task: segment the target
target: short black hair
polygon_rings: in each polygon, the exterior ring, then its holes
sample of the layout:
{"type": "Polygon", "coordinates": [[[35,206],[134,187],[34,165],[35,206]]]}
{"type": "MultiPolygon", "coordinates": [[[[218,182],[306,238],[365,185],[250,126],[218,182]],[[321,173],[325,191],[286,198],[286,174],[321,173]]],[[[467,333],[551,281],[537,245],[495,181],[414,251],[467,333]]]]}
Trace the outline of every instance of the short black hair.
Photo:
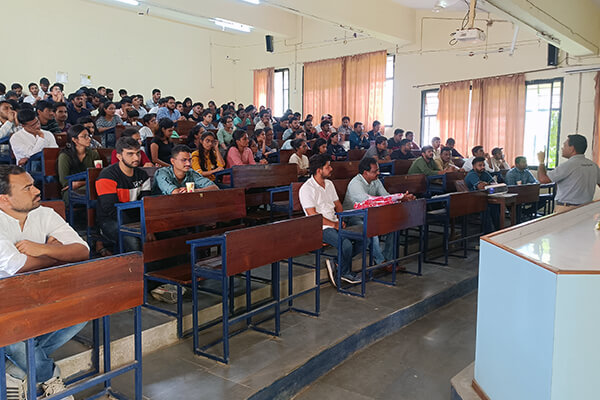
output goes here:
{"type": "Polygon", "coordinates": [[[414,138],[414,132],[410,131],[408,131],[404,134],[406,135],[404,136],[413,135],[414,138]]]}
{"type": "Polygon", "coordinates": [[[184,152],[191,153],[192,151],[188,146],[183,144],[179,144],[179,145],[174,146],[171,152],[171,156],[172,158],[176,158],[179,153],[184,152]]]}
{"type": "Polygon", "coordinates": [[[342,119],[342,122],[348,120],[346,121],[350,121],[350,118],[348,116],[344,116],[342,119]]]}
{"type": "Polygon", "coordinates": [[[375,140],[375,143],[376,145],[385,142],[387,143],[387,138],[383,136],[377,136],[375,140]]]}
{"type": "Polygon", "coordinates": [[[52,103],[46,100],[39,100],[36,106],[36,110],[39,111],[43,111],[48,108],[52,108],[52,103]]]}
{"type": "Polygon", "coordinates": [[[43,77],[42,77],[39,82],[41,86],[43,84],[45,85],[49,85],[50,83],[48,79],[49,78],[43,77]]]}
{"type": "Polygon", "coordinates": [[[212,116],[213,112],[211,111],[209,110],[211,109],[205,109],[202,114],[202,117],[206,117],[209,114],[211,114],[212,116]]]}
{"type": "Polygon", "coordinates": [[[127,112],[128,119],[129,118],[138,118],[139,116],[139,112],[137,110],[133,109],[132,109],[127,112]]]}
{"type": "Polygon", "coordinates": [[[358,122],[358,121],[354,123],[354,129],[356,129],[359,125],[363,125],[362,122],[358,122]]]}
{"type": "Polygon", "coordinates": [[[58,87],[62,92],[64,89],[64,85],[61,83],[56,82],[58,83],[54,83],[49,89],[51,92],[54,87],[58,87]]]}
{"type": "Polygon", "coordinates": [[[116,143],[116,150],[117,154],[122,154],[123,150],[127,150],[132,149],[136,150],[140,149],[140,145],[138,141],[129,136],[130,137],[120,137],[118,141],[116,143]]]}
{"type": "Polygon", "coordinates": [[[371,165],[375,164],[376,165],[378,164],[376,159],[372,157],[365,157],[363,158],[362,158],[359,164],[358,170],[359,174],[363,174],[366,171],[370,171],[371,167],[371,165]]]}
{"type": "Polygon", "coordinates": [[[452,148],[445,146],[441,148],[440,153],[440,154],[446,151],[450,152],[450,153],[452,152],[452,148]]]}
{"type": "Polygon", "coordinates": [[[0,94],[4,94],[6,92],[6,88],[5,84],[1,83],[0,84],[0,94]]]}
{"type": "Polygon", "coordinates": [[[132,103],[132,98],[130,97],[126,96],[121,99],[121,106],[124,103],[132,103]]]}
{"type": "Polygon", "coordinates": [[[21,124],[24,124],[34,120],[37,116],[36,112],[32,109],[23,108],[18,111],[17,116],[18,119],[21,124]]]}
{"type": "Polygon", "coordinates": [[[477,153],[479,150],[483,150],[483,146],[477,145],[479,146],[476,146],[472,148],[472,153],[474,157],[476,152],[477,153]]]}
{"type": "Polygon", "coordinates": [[[167,99],[165,98],[161,98],[163,97],[159,98],[158,103],[159,105],[167,103],[167,99]]]}
{"type": "Polygon", "coordinates": [[[522,160],[526,161],[526,157],[522,156],[517,156],[515,159],[515,165],[519,164],[522,160]]]}
{"type": "Polygon", "coordinates": [[[331,156],[328,154],[316,154],[318,155],[313,155],[309,160],[309,172],[313,177],[316,173],[318,169],[322,169],[327,163],[331,161],[331,156]]]}
{"type": "Polygon", "coordinates": [[[7,99],[11,97],[13,97],[18,98],[18,97],[17,93],[13,90],[10,90],[6,92],[5,97],[7,99]]]}
{"type": "Polygon", "coordinates": [[[446,144],[450,144],[454,145],[456,142],[455,143],[455,139],[452,138],[448,138],[446,141],[446,144]]]}
{"type": "Polygon", "coordinates": [[[331,125],[331,122],[328,120],[327,119],[323,120],[320,124],[321,128],[324,128],[325,125],[331,125]]]}
{"type": "Polygon", "coordinates": [[[127,90],[123,89],[121,89],[118,91],[119,95],[127,94],[127,90]]]}
{"type": "Polygon", "coordinates": [[[394,130],[394,136],[399,135],[397,134],[401,134],[403,135],[405,131],[403,129],[399,128],[398,128],[394,130]]]}
{"type": "Polygon", "coordinates": [[[52,106],[52,107],[55,112],[58,108],[63,107],[67,108],[67,104],[63,102],[54,102],[52,106]]]}
{"type": "Polygon", "coordinates": [[[38,84],[34,82],[30,82],[28,85],[28,89],[31,89],[32,86],[38,86],[38,84]]]}
{"type": "Polygon", "coordinates": [[[81,116],[83,117],[79,117],[76,122],[77,124],[81,124],[81,125],[92,122],[93,124],[94,122],[94,120],[89,116],[81,116]]]}
{"type": "Polygon", "coordinates": [[[412,142],[410,141],[412,140],[406,139],[402,139],[399,144],[400,147],[402,147],[412,142]]]}
{"type": "Polygon", "coordinates": [[[568,135],[568,145],[574,147],[577,154],[584,154],[587,149],[587,140],[584,136],[577,134],[570,134],[572,135],[568,135]]]}
{"type": "Polygon", "coordinates": [[[298,150],[302,145],[305,141],[305,139],[300,138],[292,140],[291,145],[294,150],[298,150]]]}
{"type": "Polygon", "coordinates": [[[109,88],[106,88],[106,93],[108,94],[109,93],[113,93],[114,92],[113,89],[109,88]]]}
{"type": "Polygon", "coordinates": [[[152,90],[152,95],[154,95],[156,93],[161,93],[161,90],[156,88],[152,90]]]}
{"type": "Polygon", "coordinates": [[[203,109],[204,107],[203,103],[199,102],[197,102],[193,104],[192,107],[193,108],[197,106],[201,106],[203,109]]]}
{"type": "Polygon", "coordinates": [[[472,163],[472,165],[473,165],[478,162],[484,162],[485,164],[485,160],[486,161],[484,157],[475,157],[472,163]]]}
{"type": "Polygon", "coordinates": [[[377,120],[375,120],[374,122],[373,120],[372,126],[375,127],[377,125],[381,125],[381,122],[377,120]]]}
{"type": "Polygon", "coordinates": [[[421,147],[421,153],[424,153],[429,150],[433,150],[433,147],[429,145],[428,145],[421,147]]]}
{"type": "Polygon", "coordinates": [[[106,89],[106,87],[104,86],[100,86],[97,88],[97,92],[98,91],[102,89],[106,89]]]}
{"type": "Polygon", "coordinates": [[[142,117],[142,123],[145,125],[151,121],[152,119],[156,117],[156,113],[148,113],[143,116],[145,117],[142,117]]]}
{"type": "Polygon", "coordinates": [[[11,195],[10,178],[11,175],[20,175],[26,172],[24,168],[16,165],[0,165],[0,195],[11,195]]]}
{"type": "Polygon", "coordinates": [[[168,103],[168,101],[173,100],[175,101],[175,98],[172,96],[168,96],[166,97],[165,98],[165,99],[168,103]]]}
{"type": "Polygon", "coordinates": [[[22,89],[23,89],[22,85],[19,83],[13,83],[11,86],[11,90],[22,89]]]}
{"type": "Polygon", "coordinates": [[[127,128],[121,133],[121,137],[131,137],[140,132],[135,128],[133,128],[129,127],[131,128],[127,128]]]}

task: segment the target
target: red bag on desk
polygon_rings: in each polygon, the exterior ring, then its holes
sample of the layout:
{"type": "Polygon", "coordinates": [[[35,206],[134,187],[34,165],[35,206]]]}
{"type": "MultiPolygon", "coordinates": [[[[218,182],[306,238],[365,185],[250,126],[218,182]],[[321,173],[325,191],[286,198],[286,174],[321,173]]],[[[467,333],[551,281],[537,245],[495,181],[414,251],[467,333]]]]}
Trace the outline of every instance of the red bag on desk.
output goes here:
{"type": "Polygon", "coordinates": [[[406,195],[401,193],[399,194],[392,194],[385,196],[371,196],[367,199],[362,202],[354,203],[354,209],[361,209],[386,205],[392,204],[400,202],[406,195]]]}

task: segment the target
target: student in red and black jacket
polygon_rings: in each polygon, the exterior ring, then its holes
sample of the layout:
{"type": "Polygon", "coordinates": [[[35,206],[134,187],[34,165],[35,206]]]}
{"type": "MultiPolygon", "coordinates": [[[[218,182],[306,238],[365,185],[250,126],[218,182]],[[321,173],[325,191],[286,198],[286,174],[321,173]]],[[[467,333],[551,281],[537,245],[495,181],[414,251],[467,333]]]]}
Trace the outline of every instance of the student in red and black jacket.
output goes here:
{"type": "MultiPolygon", "coordinates": [[[[107,239],[115,243],[118,241],[118,231],[117,216],[115,204],[138,200],[145,195],[149,195],[151,190],[151,184],[149,176],[143,169],[139,168],[141,158],[140,153],[140,146],[137,140],[130,137],[122,137],[117,141],[116,148],[118,162],[102,170],[96,183],[96,189],[98,194],[97,209],[97,219],[101,234],[107,239]]],[[[141,249],[141,242],[136,238],[125,236],[123,250],[127,252],[141,249]]],[[[124,223],[128,223],[140,217],[126,215],[124,223]]]]}

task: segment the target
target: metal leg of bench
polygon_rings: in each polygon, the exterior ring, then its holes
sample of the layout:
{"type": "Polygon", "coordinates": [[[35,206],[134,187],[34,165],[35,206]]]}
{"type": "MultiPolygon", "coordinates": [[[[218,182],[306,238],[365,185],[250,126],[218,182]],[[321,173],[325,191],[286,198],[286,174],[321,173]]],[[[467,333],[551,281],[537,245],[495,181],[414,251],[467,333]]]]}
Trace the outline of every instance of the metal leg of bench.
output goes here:
{"type": "MultiPolygon", "coordinates": [[[[245,278],[246,284],[246,312],[250,312],[252,304],[251,297],[251,273],[250,271],[246,271],[245,275],[246,279],[245,278]]],[[[250,326],[252,323],[252,318],[250,315],[246,320],[246,326],[250,326]]],[[[230,288],[231,291],[235,291],[234,290],[230,288]]],[[[233,312],[233,307],[232,310],[233,312]]]]}
{"type": "Polygon", "coordinates": [[[424,231],[423,226],[419,226],[419,243],[418,248],[419,252],[418,259],[418,276],[422,276],[422,265],[424,257],[423,248],[423,243],[424,231]]]}
{"type": "Polygon", "coordinates": [[[195,246],[192,246],[192,308],[192,317],[193,321],[192,323],[193,349],[196,354],[199,346],[198,333],[199,329],[198,324],[198,292],[197,294],[198,286],[198,278],[194,267],[195,253],[196,251],[195,246]]]}
{"type": "Polygon", "coordinates": [[[449,235],[448,229],[449,221],[445,221],[444,228],[444,236],[443,240],[444,246],[444,265],[448,265],[449,244],[449,239],[448,235],[449,235]]]}
{"type": "MultiPolygon", "coordinates": [[[[229,309],[231,313],[233,313],[235,309],[235,277],[230,275],[229,280],[229,291],[227,294],[229,298],[229,309]]],[[[250,281],[249,277],[248,275],[246,281],[250,281]]]]}
{"type": "Polygon", "coordinates": [[[315,264],[315,283],[316,287],[315,294],[315,314],[318,316],[320,313],[320,273],[321,255],[321,251],[319,248],[316,252],[315,259],[316,257],[315,264]]]}
{"type": "Polygon", "coordinates": [[[273,295],[275,303],[275,332],[276,336],[280,336],[280,313],[281,315],[280,306],[280,262],[278,261],[272,264],[272,269],[273,291],[273,295]]]}
{"type": "Polygon", "coordinates": [[[409,230],[407,229],[405,230],[404,231],[405,235],[404,240],[404,256],[407,256],[408,254],[409,236],[409,230]]]}
{"type": "Polygon", "coordinates": [[[5,400],[7,399],[7,395],[6,390],[7,392],[6,381],[6,373],[5,356],[5,352],[4,347],[0,347],[0,400],[5,400]]]}
{"type": "Polygon", "coordinates": [[[183,336],[183,297],[182,286],[178,283],[176,284],[177,288],[177,330],[178,338],[182,338],[183,336]]]}
{"type": "MultiPolygon", "coordinates": [[[[103,326],[103,360],[104,374],[108,373],[111,369],[111,352],[110,348],[111,344],[110,337],[110,316],[102,316],[103,326]]],[[[105,390],[111,388],[111,380],[107,379],[104,383],[105,390]]]]}
{"type": "Polygon", "coordinates": [[[135,400],[142,400],[142,330],[141,311],[141,307],[139,306],[134,308],[134,323],[135,359],[136,363],[135,370],[135,400]]]}
{"type": "Polygon", "coordinates": [[[26,346],[27,368],[27,384],[28,394],[27,398],[32,399],[36,399],[37,397],[36,383],[37,383],[36,373],[35,352],[35,338],[31,338],[26,340],[26,346]]]}
{"type": "MultiPolygon", "coordinates": [[[[288,296],[291,296],[293,293],[293,258],[288,258],[288,296]]],[[[293,307],[293,301],[291,298],[288,303],[289,308],[293,307]]]]}
{"type": "MultiPolygon", "coordinates": [[[[228,364],[229,354],[229,317],[228,296],[230,288],[229,287],[229,277],[223,274],[222,281],[222,303],[223,323],[222,321],[223,329],[223,362],[228,364]]],[[[226,271],[225,266],[223,264],[223,270],[226,271]]],[[[225,264],[225,262],[222,263],[225,264]]]]}

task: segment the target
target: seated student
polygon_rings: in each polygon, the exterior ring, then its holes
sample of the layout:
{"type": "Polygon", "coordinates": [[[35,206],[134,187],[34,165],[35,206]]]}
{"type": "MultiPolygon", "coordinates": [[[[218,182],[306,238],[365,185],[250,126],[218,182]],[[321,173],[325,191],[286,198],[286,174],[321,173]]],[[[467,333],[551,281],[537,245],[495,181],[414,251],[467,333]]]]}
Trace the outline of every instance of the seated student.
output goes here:
{"type": "MultiPolygon", "coordinates": [[[[140,132],[133,128],[127,128],[122,132],[121,137],[131,137],[140,143],[140,148],[141,152],[140,155],[141,159],[140,160],[140,164],[144,167],[153,167],[154,165],[150,160],[146,154],[143,148],[141,139],[140,132]]],[[[111,165],[119,162],[116,149],[111,152],[111,165]]]]}
{"type": "Polygon", "coordinates": [[[90,111],[86,108],[87,98],[85,91],[80,89],[75,94],[68,106],[68,117],[67,122],[71,125],[76,124],[78,118],[89,116],[91,115],[90,111]]]}
{"type": "Polygon", "coordinates": [[[494,172],[491,166],[491,162],[489,154],[484,152],[483,146],[476,146],[472,148],[472,152],[473,156],[465,160],[463,165],[463,169],[468,172],[473,169],[472,164],[475,158],[484,158],[485,162],[484,161],[485,170],[489,172],[494,172]]]}
{"type": "Polygon", "coordinates": [[[347,115],[342,118],[342,125],[339,126],[338,130],[337,130],[344,142],[345,141],[347,136],[348,138],[352,132],[351,124],[350,123],[350,119],[347,115]]]}
{"type": "Polygon", "coordinates": [[[97,118],[95,122],[98,133],[102,134],[102,143],[104,147],[111,148],[115,146],[116,136],[116,131],[115,127],[118,125],[123,125],[123,121],[119,116],[115,114],[116,110],[116,104],[110,101],[108,101],[100,105],[97,118]]]}
{"type": "MultiPolygon", "coordinates": [[[[481,157],[476,157],[472,163],[473,167],[466,176],[464,181],[470,191],[475,191],[483,189],[488,185],[495,183],[493,177],[486,171],[485,162],[485,158],[481,157]]],[[[484,222],[484,232],[488,233],[492,232],[499,227],[500,210],[498,204],[490,204],[488,207],[488,216],[484,222]]]]}
{"type": "MultiPolygon", "coordinates": [[[[117,215],[115,204],[119,203],[139,200],[142,196],[150,194],[151,186],[150,179],[145,171],[139,167],[141,156],[140,146],[139,142],[131,137],[121,137],[116,144],[116,149],[119,162],[103,169],[96,182],[96,188],[98,196],[97,205],[97,222],[102,236],[114,243],[118,243],[118,230],[117,215]]],[[[140,250],[141,246],[139,239],[124,235],[124,252],[140,250]]],[[[139,219],[139,215],[124,213],[125,219],[124,223],[129,223],[139,219]]]]}
{"type": "Polygon", "coordinates": [[[515,160],[515,167],[509,170],[506,175],[505,179],[505,183],[508,185],[534,184],[538,182],[532,174],[528,169],[527,160],[524,156],[518,156],[515,160]]]}
{"type": "Polygon", "coordinates": [[[300,125],[300,123],[299,118],[293,117],[292,117],[290,121],[290,127],[286,129],[283,133],[282,140],[286,140],[292,137],[292,134],[299,131],[302,132],[304,131],[300,125]]]}
{"type": "Polygon", "coordinates": [[[234,125],[235,129],[239,129],[246,130],[247,127],[253,123],[249,117],[248,119],[245,109],[241,108],[243,109],[238,109],[236,112],[236,116],[234,119],[234,125]]]}
{"type": "Polygon", "coordinates": [[[431,143],[433,150],[434,158],[439,158],[441,150],[441,139],[438,137],[434,137],[431,139],[431,143]]]}
{"type": "Polygon", "coordinates": [[[363,124],[360,122],[355,122],[353,131],[350,135],[349,142],[350,140],[350,149],[368,149],[370,146],[370,142],[368,134],[364,130],[363,124]]]}
{"type": "Polygon", "coordinates": [[[317,130],[314,127],[312,121],[307,119],[301,124],[304,131],[305,131],[306,139],[309,140],[318,139],[319,137],[317,130]]]}
{"type": "Polygon", "coordinates": [[[39,87],[36,83],[32,82],[30,83],[29,83],[28,87],[30,94],[23,99],[23,103],[24,102],[34,105],[39,101],[43,99],[42,98],[43,94],[40,95],[40,91],[39,87]]]}
{"type": "Polygon", "coordinates": [[[7,137],[15,133],[19,128],[19,122],[17,119],[17,113],[16,109],[18,105],[8,101],[4,100],[0,100],[0,139],[7,137]]]}
{"type": "MultiPolygon", "coordinates": [[[[89,259],[89,249],[87,243],[51,208],[40,206],[40,192],[33,184],[33,179],[23,168],[13,165],[0,165],[0,172],[0,255],[0,278],[63,264],[83,261],[89,259]]],[[[66,389],[59,370],[50,355],[73,337],[84,327],[85,322],[71,327],[37,337],[34,346],[34,355],[36,362],[36,380],[46,397],[66,389]]],[[[6,379],[9,399],[25,399],[27,361],[28,357],[25,342],[19,342],[4,347],[7,364],[6,379]]],[[[73,400],[73,395],[65,398],[73,400]]]]}
{"type": "Polygon", "coordinates": [[[186,117],[182,116],[180,112],[176,107],[177,107],[175,99],[173,96],[168,96],[164,99],[166,99],[165,107],[161,107],[157,112],[157,118],[160,122],[161,119],[167,118],[174,122],[181,120],[186,120],[186,117]]]}
{"type": "Polygon", "coordinates": [[[381,128],[381,124],[379,121],[375,120],[372,124],[372,130],[368,131],[368,137],[370,141],[372,141],[376,140],[376,137],[382,136],[381,131],[380,133],[381,128]]]}
{"type": "MultiPolygon", "coordinates": [[[[384,196],[389,195],[378,176],[380,172],[378,163],[376,159],[372,157],[365,157],[360,161],[358,169],[358,174],[352,179],[348,185],[343,205],[343,210],[353,210],[354,204],[366,200],[371,196],[384,196]]],[[[378,236],[374,238],[372,250],[374,259],[377,265],[387,260],[392,260],[394,252],[393,243],[393,234],[384,235],[385,244],[385,250],[382,252],[378,236]]],[[[362,218],[358,217],[354,217],[347,222],[351,225],[355,225],[362,224],[362,218]]]]}
{"type": "Polygon", "coordinates": [[[300,131],[296,131],[298,132],[293,132],[291,136],[287,139],[284,142],[281,148],[281,150],[293,150],[292,143],[292,141],[301,138],[305,139],[304,138],[304,132],[300,131]]]}
{"type": "Polygon", "coordinates": [[[145,144],[147,139],[154,137],[154,133],[158,128],[158,122],[156,118],[156,114],[150,113],[146,113],[142,119],[143,126],[139,130],[141,142],[145,144]]]}
{"type": "Polygon", "coordinates": [[[411,131],[407,131],[406,134],[406,140],[407,138],[410,142],[410,148],[411,152],[413,150],[418,151],[422,149],[414,142],[414,133],[411,131]]]}
{"type": "Polygon", "coordinates": [[[137,111],[139,116],[139,118],[143,118],[147,113],[147,111],[144,107],[143,105],[144,101],[143,100],[143,96],[140,94],[136,94],[132,96],[131,95],[132,103],[132,109],[137,111]]]}
{"type": "Polygon", "coordinates": [[[375,140],[375,145],[370,147],[364,154],[363,158],[375,158],[379,162],[386,162],[391,160],[391,157],[388,152],[387,148],[388,140],[383,136],[378,136],[375,140]]]}
{"type": "Polygon", "coordinates": [[[171,152],[174,144],[170,141],[173,134],[174,124],[169,118],[164,118],[159,121],[156,133],[150,144],[151,162],[159,166],[169,166],[170,164],[171,152]]]}
{"type": "MultiPolygon", "coordinates": [[[[263,131],[265,134],[265,142],[268,147],[275,150],[279,149],[279,142],[275,139],[274,138],[273,130],[268,127],[263,129],[263,131]]],[[[255,128],[255,132],[257,131],[255,128]]]]}
{"type": "Polygon", "coordinates": [[[448,147],[443,147],[440,152],[439,156],[435,157],[434,155],[434,161],[440,170],[446,170],[450,172],[453,171],[457,171],[462,170],[455,165],[451,157],[451,149],[448,147]]]}
{"type": "Polygon", "coordinates": [[[344,148],[339,142],[339,135],[336,133],[331,133],[327,141],[327,152],[331,157],[331,161],[343,161],[347,160],[348,156],[347,152],[344,148]]]}
{"type": "Polygon", "coordinates": [[[256,155],[260,162],[260,159],[266,159],[267,161],[276,159],[277,153],[277,149],[275,148],[273,149],[268,146],[266,142],[266,135],[264,130],[260,129],[254,131],[254,139],[257,144],[257,153],[256,155]]]}
{"type": "Polygon", "coordinates": [[[21,124],[21,128],[9,138],[10,144],[18,165],[22,165],[26,164],[30,157],[46,148],[58,148],[54,135],[50,132],[41,129],[40,123],[34,111],[30,109],[20,109],[17,115],[17,119],[21,124]]]}
{"type": "MultiPolygon", "coordinates": [[[[338,250],[338,218],[335,212],[342,212],[343,208],[336,191],[333,183],[328,179],[331,175],[332,169],[329,156],[323,154],[312,156],[309,160],[309,171],[311,176],[301,187],[299,193],[299,199],[305,214],[310,215],[322,214],[323,222],[323,241],[338,250]]],[[[341,280],[350,283],[360,283],[360,278],[352,272],[351,268],[353,256],[361,252],[363,242],[359,241],[354,242],[346,238],[342,242],[341,256],[339,261],[341,270],[341,280]]],[[[335,275],[336,271],[328,257],[326,262],[329,279],[334,287],[336,286],[335,275]]]]}
{"type": "Polygon", "coordinates": [[[71,126],[71,124],[67,122],[68,116],[67,105],[61,102],[59,103],[54,103],[53,108],[55,116],[55,120],[61,132],[62,133],[66,133],[71,126]]]}
{"type": "MultiPolygon", "coordinates": [[[[65,203],[68,203],[68,176],[85,171],[89,168],[94,168],[94,161],[102,159],[97,151],[90,148],[91,138],[90,132],[82,125],[75,125],[71,127],[67,133],[67,142],[66,146],[59,154],[57,162],[57,170],[58,178],[62,188],[62,196],[65,203]]],[[[77,191],[83,188],[83,192],[85,192],[85,181],[73,182],[73,189],[77,191]]]]}
{"type": "Polygon", "coordinates": [[[327,154],[327,142],[325,139],[319,138],[313,143],[311,153],[311,155],[323,154],[327,154]]]}
{"type": "Polygon", "coordinates": [[[191,151],[186,145],[177,145],[172,149],[171,165],[157,170],[154,176],[154,182],[152,190],[152,194],[164,195],[185,193],[188,192],[187,184],[194,184],[193,192],[199,192],[209,190],[218,190],[218,187],[211,181],[192,169],[192,160],[191,151]]]}
{"type": "Polygon", "coordinates": [[[448,138],[446,142],[446,147],[448,147],[452,149],[452,157],[463,158],[464,158],[455,148],[455,140],[452,138],[448,138]]]}
{"type": "MultiPolygon", "coordinates": [[[[230,168],[236,165],[252,165],[256,164],[252,151],[249,147],[249,141],[247,133],[242,130],[236,130],[233,134],[233,141],[227,153],[227,168],[230,168]]],[[[267,164],[267,160],[261,160],[261,163],[267,164]]]]}
{"type": "Polygon", "coordinates": [[[511,168],[505,160],[503,152],[502,153],[502,148],[497,147],[492,150],[492,156],[489,161],[490,161],[490,166],[495,173],[502,170],[507,170],[511,168]]]}
{"type": "Polygon", "coordinates": [[[188,120],[193,121],[198,123],[202,121],[202,114],[204,110],[203,108],[203,104],[199,102],[193,104],[191,112],[187,117],[188,120]]]}
{"type": "Polygon", "coordinates": [[[206,178],[214,182],[215,178],[214,173],[222,171],[225,166],[225,162],[218,148],[218,142],[212,132],[206,131],[201,135],[197,150],[192,153],[192,168],[206,178]]]}
{"type": "Polygon", "coordinates": [[[273,129],[273,126],[271,120],[271,115],[269,111],[265,109],[259,112],[259,120],[255,125],[255,129],[265,129],[265,127],[269,127],[269,128],[273,129]]]}
{"type": "Polygon", "coordinates": [[[277,123],[273,124],[273,130],[276,137],[281,137],[284,141],[283,136],[284,132],[288,130],[289,128],[289,121],[286,116],[283,116],[277,123]]]}
{"type": "Polygon", "coordinates": [[[124,125],[135,126],[140,127],[144,125],[139,121],[139,114],[137,110],[132,109],[128,111],[127,112],[127,113],[123,120],[124,125]]]}
{"type": "Polygon", "coordinates": [[[83,125],[90,133],[91,137],[90,147],[93,149],[97,149],[102,147],[101,143],[100,143],[93,138],[93,136],[97,133],[95,124],[93,120],[90,116],[84,116],[86,117],[81,117],[77,120],[77,124],[83,125]]]}
{"type": "Polygon", "coordinates": [[[216,128],[213,123],[214,116],[213,112],[209,109],[205,110],[202,115],[202,121],[198,124],[207,130],[215,130],[216,128]]]}
{"type": "Polygon", "coordinates": [[[202,134],[207,131],[199,125],[196,125],[192,127],[192,128],[188,133],[188,138],[187,136],[186,144],[191,150],[195,150],[199,148],[199,143],[201,140],[202,134]]]}
{"type": "Polygon", "coordinates": [[[331,122],[327,119],[326,119],[321,122],[320,127],[321,128],[320,132],[318,132],[319,137],[320,137],[326,140],[329,140],[330,135],[334,132],[331,131],[331,122]]]}
{"type": "Polygon", "coordinates": [[[37,107],[36,105],[37,116],[40,122],[41,128],[43,130],[48,131],[54,134],[61,133],[61,130],[57,123],[55,119],[55,114],[52,102],[44,100],[38,102],[37,107]]]}
{"type": "Polygon", "coordinates": [[[289,164],[297,164],[298,177],[307,177],[308,173],[309,164],[309,160],[306,154],[308,151],[308,147],[305,139],[296,139],[292,142],[292,146],[295,152],[291,156],[289,160],[289,164]]]}
{"type": "Polygon", "coordinates": [[[224,124],[222,128],[218,130],[217,134],[217,138],[219,143],[220,150],[222,154],[226,154],[228,147],[230,146],[233,139],[233,133],[234,129],[233,118],[230,116],[226,116],[221,119],[221,123],[224,124]]]}
{"type": "Polygon", "coordinates": [[[400,148],[400,144],[403,140],[404,130],[399,128],[394,130],[394,136],[388,140],[388,151],[393,152],[399,149],[400,148]]]}
{"type": "Polygon", "coordinates": [[[432,146],[424,146],[421,150],[421,157],[417,158],[412,164],[408,171],[408,174],[424,174],[427,176],[437,175],[448,172],[447,170],[440,170],[437,164],[433,160],[433,150],[432,146]]]}
{"type": "Polygon", "coordinates": [[[391,159],[395,160],[396,159],[404,160],[413,159],[414,157],[410,149],[411,147],[411,141],[407,139],[406,139],[401,140],[401,141],[398,149],[392,152],[391,157],[391,159]]]}

